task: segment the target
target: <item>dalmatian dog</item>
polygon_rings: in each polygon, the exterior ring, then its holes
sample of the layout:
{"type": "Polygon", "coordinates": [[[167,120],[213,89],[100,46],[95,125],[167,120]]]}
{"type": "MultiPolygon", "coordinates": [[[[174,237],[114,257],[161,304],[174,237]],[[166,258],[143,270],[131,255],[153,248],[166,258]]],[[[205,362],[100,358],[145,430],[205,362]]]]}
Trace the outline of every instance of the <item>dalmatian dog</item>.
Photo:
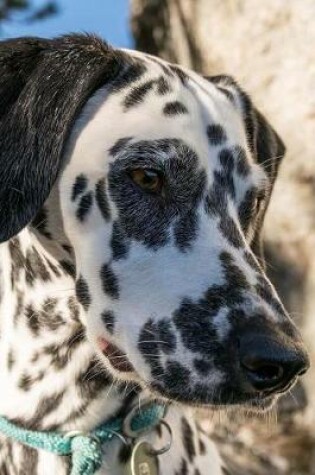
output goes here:
{"type": "MultiPolygon", "coordinates": [[[[96,37],[87,35],[71,35],[53,39],[23,38],[1,42],[0,51],[0,369],[1,386],[0,414],[23,428],[45,431],[92,430],[102,422],[125,414],[147,398],[169,404],[166,420],[174,432],[171,450],[158,458],[160,475],[220,475],[228,473],[213,444],[198,427],[192,408],[244,407],[266,411],[306,370],[309,363],[300,336],[264,272],[259,233],[285,145],[236,82],[228,76],[202,77],[193,72],[139,52],[114,49],[96,37]]],[[[70,471],[70,459],[28,448],[2,436],[0,440],[0,475],[67,475],[70,471]]],[[[98,474],[123,475],[128,468],[130,449],[118,437],[104,448],[104,463],[98,474]]],[[[162,447],[168,437],[161,425],[144,437],[155,447],[162,447]]]]}

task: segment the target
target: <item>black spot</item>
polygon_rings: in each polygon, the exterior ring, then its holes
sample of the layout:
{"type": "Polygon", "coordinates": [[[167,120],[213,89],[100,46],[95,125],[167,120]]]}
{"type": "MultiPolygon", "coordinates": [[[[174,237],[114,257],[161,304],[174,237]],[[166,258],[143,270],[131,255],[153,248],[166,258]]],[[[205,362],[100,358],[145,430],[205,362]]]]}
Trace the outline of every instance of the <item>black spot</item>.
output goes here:
{"type": "Polygon", "coordinates": [[[47,261],[48,266],[52,272],[53,272],[55,276],[60,277],[61,275],[61,273],[56,265],[52,263],[52,261],[46,257],[45,258],[46,263],[47,261]]]}
{"type": "Polygon", "coordinates": [[[112,383],[111,377],[106,373],[104,369],[101,372],[99,366],[99,361],[96,359],[91,359],[88,365],[78,376],[76,380],[76,384],[80,394],[83,400],[87,399],[91,401],[97,397],[100,393],[102,391],[112,383]]]}
{"type": "Polygon", "coordinates": [[[243,246],[243,241],[240,232],[237,227],[234,221],[231,217],[225,215],[223,216],[222,216],[220,221],[219,228],[222,233],[229,243],[236,248],[241,248],[239,247],[243,246]]]}
{"type": "Polygon", "coordinates": [[[107,221],[110,219],[110,210],[107,197],[105,180],[104,178],[100,180],[99,180],[97,184],[96,185],[95,196],[96,202],[104,219],[107,221]]]}
{"type": "Polygon", "coordinates": [[[71,245],[67,244],[62,244],[62,248],[70,255],[73,255],[73,249],[71,245]]]}
{"type": "MultiPolygon", "coordinates": [[[[24,445],[21,445],[20,461],[19,472],[21,474],[34,474],[38,473],[38,450],[28,447],[24,445]]],[[[2,475],[6,475],[2,472],[1,473],[2,475]]]]}
{"type": "Polygon", "coordinates": [[[129,241],[125,236],[118,221],[115,221],[113,225],[112,234],[110,243],[112,251],[112,254],[113,260],[117,260],[122,259],[127,257],[130,245],[129,241]]]}
{"type": "Polygon", "coordinates": [[[250,287],[245,275],[239,267],[235,263],[233,256],[227,252],[222,252],[220,255],[220,259],[223,266],[225,272],[225,276],[230,287],[234,287],[243,290],[248,290],[250,287]]]}
{"type": "Polygon", "coordinates": [[[145,83],[134,87],[128,94],[125,98],[124,101],[124,106],[125,110],[127,110],[135,106],[140,104],[145,98],[145,97],[148,93],[153,87],[156,81],[154,80],[150,80],[145,83]]]}
{"type": "Polygon", "coordinates": [[[141,78],[146,71],[147,70],[146,66],[138,61],[133,63],[126,69],[116,78],[112,84],[111,89],[114,92],[118,92],[128,87],[132,83],[136,81],[141,78]]]}
{"type": "Polygon", "coordinates": [[[18,383],[18,387],[23,391],[26,392],[30,391],[34,384],[42,380],[44,376],[44,372],[40,372],[37,376],[33,376],[33,377],[25,373],[22,375],[18,383]]]}
{"type": "Polygon", "coordinates": [[[89,291],[88,285],[84,278],[81,275],[76,282],[76,289],[75,287],[76,295],[78,300],[84,308],[87,311],[91,303],[91,297],[89,291]]]}
{"type": "Polygon", "coordinates": [[[175,333],[172,327],[172,324],[170,320],[165,318],[157,322],[158,336],[158,341],[159,341],[158,345],[162,352],[169,354],[173,353],[176,349],[176,338],[175,333]]]}
{"type": "Polygon", "coordinates": [[[156,81],[157,86],[157,90],[158,94],[163,95],[164,95],[171,91],[172,90],[169,83],[168,82],[163,76],[159,76],[161,77],[156,81]]]}
{"type": "Polygon", "coordinates": [[[174,101],[166,104],[163,109],[163,113],[168,116],[172,116],[177,115],[184,114],[188,113],[188,110],[185,105],[178,101],[174,101]]]}
{"type": "Polygon", "coordinates": [[[184,86],[186,85],[186,81],[189,80],[189,76],[179,67],[174,65],[170,65],[170,68],[173,73],[178,77],[184,86]]]}
{"type": "Polygon", "coordinates": [[[169,396],[175,395],[175,399],[178,394],[186,393],[189,386],[190,378],[190,372],[188,368],[187,368],[177,361],[169,360],[166,365],[165,371],[161,379],[163,383],[165,390],[169,396]]]}
{"type": "Polygon", "coordinates": [[[21,272],[24,270],[25,266],[25,258],[21,249],[21,247],[19,239],[15,237],[16,238],[12,238],[9,242],[9,250],[11,258],[11,284],[13,289],[15,285],[19,279],[21,272]]]}
{"type": "Polygon", "coordinates": [[[221,125],[217,124],[212,124],[207,126],[207,134],[209,141],[211,145],[222,145],[227,139],[226,133],[224,129],[221,125]]]}
{"type": "Polygon", "coordinates": [[[60,260],[59,263],[66,273],[67,274],[74,278],[75,278],[76,274],[76,269],[74,263],[71,262],[67,260],[60,260]]]}
{"type": "MultiPolygon", "coordinates": [[[[23,421],[20,421],[17,419],[12,420],[12,422],[25,428],[31,430],[39,430],[43,428],[43,422],[46,417],[54,411],[58,411],[58,408],[61,403],[64,396],[64,391],[60,391],[47,397],[43,397],[36,406],[35,413],[30,419],[23,419],[23,421]]],[[[45,425],[45,430],[50,430],[50,426],[45,425]]]]}
{"type": "Polygon", "coordinates": [[[140,141],[129,145],[126,151],[126,158],[117,159],[111,166],[108,178],[110,196],[115,203],[119,212],[118,222],[122,231],[127,238],[139,241],[153,249],[157,249],[163,246],[169,241],[171,233],[171,225],[187,213],[187,209],[195,209],[203,196],[206,180],[205,171],[199,167],[197,154],[182,141],[174,139],[140,141]],[[131,181],[127,172],[130,167],[134,166],[161,167],[161,153],[165,157],[163,168],[167,177],[167,188],[163,197],[145,193],[131,181]]]}
{"type": "Polygon", "coordinates": [[[181,216],[175,225],[174,231],[175,237],[175,241],[176,245],[180,251],[184,252],[188,250],[197,236],[198,226],[198,220],[196,210],[191,210],[185,214],[181,216]]]}
{"type": "Polygon", "coordinates": [[[47,229],[48,223],[48,216],[47,209],[43,206],[31,223],[31,226],[36,229],[39,233],[48,239],[52,239],[52,233],[47,229]]]}
{"type": "Polygon", "coordinates": [[[114,332],[115,318],[113,311],[106,310],[102,312],[101,317],[104,324],[108,332],[112,334],[114,332]]]}
{"type": "Polygon", "coordinates": [[[234,96],[232,92],[228,87],[237,88],[237,83],[228,76],[226,75],[218,75],[214,76],[206,77],[204,78],[215,84],[217,88],[220,92],[226,96],[226,98],[232,102],[234,102],[234,96]]]}
{"type": "Polygon", "coordinates": [[[189,424],[185,418],[182,418],[182,426],[183,442],[184,448],[188,456],[188,461],[192,462],[196,455],[196,450],[194,442],[194,435],[190,425],[189,424]]]}
{"type": "Polygon", "coordinates": [[[200,437],[199,442],[199,451],[200,455],[205,455],[206,453],[206,446],[203,440],[200,437]]]}
{"type": "Polygon", "coordinates": [[[227,194],[222,187],[217,187],[219,185],[215,184],[208,193],[205,200],[205,209],[206,213],[212,216],[222,216],[227,209],[227,194]]]}
{"type": "Polygon", "coordinates": [[[119,139],[118,139],[113,146],[109,149],[109,153],[114,157],[120,153],[132,139],[132,137],[124,137],[119,139]]]}
{"type": "Polygon", "coordinates": [[[158,65],[168,77],[172,77],[173,79],[173,74],[170,67],[171,66],[166,63],[162,62],[163,61],[158,58],[153,56],[147,56],[147,59],[152,62],[158,65]]]}
{"type": "Polygon", "coordinates": [[[225,148],[220,151],[219,156],[219,160],[221,165],[225,172],[229,175],[231,175],[234,169],[234,156],[231,150],[225,148]]]}
{"type": "Polygon", "coordinates": [[[175,475],[188,475],[188,466],[187,461],[183,458],[182,457],[179,470],[178,469],[175,473],[175,475]]]}
{"type": "Polygon", "coordinates": [[[25,263],[26,271],[26,281],[29,285],[33,285],[36,280],[41,280],[46,283],[52,279],[43,259],[38,252],[35,247],[33,247],[27,250],[25,263]]]}
{"type": "Polygon", "coordinates": [[[9,371],[11,371],[13,367],[15,362],[15,358],[14,354],[12,350],[11,349],[8,353],[7,360],[7,367],[9,371]]]}
{"type": "Polygon", "coordinates": [[[54,331],[62,325],[66,323],[63,317],[63,313],[56,311],[58,300],[54,298],[49,297],[44,300],[40,314],[40,321],[41,325],[50,330],[54,331]]]}
{"type": "Polygon", "coordinates": [[[50,364],[56,371],[63,370],[70,361],[73,356],[82,343],[86,341],[84,330],[82,326],[76,324],[75,330],[63,344],[53,344],[45,346],[43,350],[43,354],[51,357],[50,364]]]}
{"type": "Polygon", "coordinates": [[[104,264],[101,269],[100,274],[103,289],[104,293],[108,295],[112,298],[115,299],[119,298],[119,289],[117,277],[115,275],[109,264],[104,264]]]}
{"type": "Polygon", "coordinates": [[[92,206],[93,202],[93,194],[90,190],[90,192],[88,192],[84,195],[82,197],[80,200],[76,213],[77,218],[82,222],[84,221],[88,214],[92,206]]]}
{"type": "Polygon", "coordinates": [[[34,309],[33,305],[29,304],[25,308],[24,312],[28,326],[34,335],[38,335],[40,328],[40,316],[39,312],[34,309]]]}
{"type": "Polygon", "coordinates": [[[73,183],[71,199],[73,201],[77,200],[75,199],[86,190],[88,182],[88,180],[86,176],[82,174],[81,174],[77,176],[74,185],[73,183]]]}
{"type": "Polygon", "coordinates": [[[152,376],[158,377],[163,373],[163,369],[160,364],[159,359],[160,349],[158,341],[158,331],[156,325],[150,318],[143,326],[142,330],[140,331],[138,343],[138,348],[144,359],[151,369],[152,376]]]}
{"type": "Polygon", "coordinates": [[[239,175],[243,177],[247,177],[249,175],[250,171],[250,167],[246,154],[245,150],[240,146],[235,146],[233,150],[234,151],[234,155],[236,162],[236,169],[239,175]]]}
{"type": "Polygon", "coordinates": [[[240,305],[244,299],[244,291],[249,289],[249,285],[244,274],[235,264],[232,256],[227,253],[221,253],[220,257],[225,275],[226,283],[223,285],[213,285],[207,290],[202,298],[196,301],[186,298],[182,302],[179,307],[173,314],[173,321],[181,336],[182,341],[185,347],[191,351],[213,359],[213,367],[219,367],[222,363],[227,352],[220,342],[217,337],[217,330],[213,323],[213,318],[217,315],[221,308],[227,307],[231,308],[236,305],[240,305]]]}
{"type": "Polygon", "coordinates": [[[255,198],[257,194],[257,190],[255,187],[251,187],[246,193],[244,198],[239,207],[238,213],[241,226],[246,234],[248,230],[251,222],[254,216],[254,206],[255,198]]]}
{"type": "Polygon", "coordinates": [[[232,199],[235,198],[235,187],[234,183],[233,174],[225,170],[220,171],[222,172],[215,171],[214,174],[214,187],[219,190],[224,194],[229,195],[232,199]]]}
{"type": "Polygon", "coordinates": [[[17,290],[17,299],[16,308],[14,314],[14,323],[16,324],[19,318],[20,317],[24,315],[24,294],[21,292],[17,290]]]}
{"type": "Polygon", "coordinates": [[[232,102],[234,102],[234,96],[232,92],[226,88],[219,86],[216,87],[221,91],[219,92],[223,93],[226,97],[226,98],[230,100],[232,102]]]}
{"type": "Polygon", "coordinates": [[[80,315],[79,307],[74,296],[70,296],[72,297],[69,297],[67,303],[70,314],[71,319],[76,322],[79,322],[79,313],[80,315]]]}
{"type": "Polygon", "coordinates": [[[189,299],[185,298],[182,302],[178,309],[174,312],[173,316],[174,324],[179,331],[184,345],[190,351],[207,355],[212,353],[215,348],[216,336],[216,330],[211,321],[211,317],[215,316],[221,306],[225,304],[225,295],[219,287],[217,293],[213,287],[208,290],[209,295],[209,299],[204,299],[195,303],[189,299]]]}
{"type": "Polygon", "coordinates": [[[35,352],[32,357],[31,359],[31,363],[36,363],[39,359],[39,353],[37,352],[35,352]]]}
{"type": "Polygon", "coordinates": [[[194,358],[194,366],[197,372],[202,376],[206,376],[210,373],[213,368],[213,366],[209,360],[196,358],[195,360],[194,358]]]}

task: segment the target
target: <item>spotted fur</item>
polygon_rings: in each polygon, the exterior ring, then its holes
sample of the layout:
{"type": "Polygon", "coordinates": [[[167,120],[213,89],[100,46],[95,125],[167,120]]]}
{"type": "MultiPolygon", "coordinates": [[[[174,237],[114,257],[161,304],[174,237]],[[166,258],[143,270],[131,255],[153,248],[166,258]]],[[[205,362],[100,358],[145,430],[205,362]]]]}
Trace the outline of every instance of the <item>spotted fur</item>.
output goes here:
{"type": "MultiPolygon", "coordinates": [[[[0,164],[0,364],[1,384],[0,413],[26,428],[44,430],[89,430],[111,417],[126,415],[131,406],[150,396],[170,403],[167,419],[173,430],[174,442],[170,451],[159,458],[160,475],[221,475],[227,472],[212,442],[198,429],[190,407],[241,404],[266,407],[277,397],[277,391],[256,394],[247,389],[241,369],[239,341],[249,330],[271,336],[284,349],[288,347],[307,360],[298,334],[259,262],[261,226],[284,147],[282,142],[241,89],[229,76],[203,78],[192,72],[141,53],[114,49],[94,36],[71,35],[52,40],[29,38],[2,42],[0,48],[0,135],[1,139],[0,164]],[[132,180],[132,169],[154,170],[163,181],[162,193],[147,193],[132,180]]],[[[0,451],[0,474],[67,475],[70,460],[31,450],[1,438],[0,451]]],[[[117,438],[105,453],[101,475],[121,475],[131,453],[117,438]]],[[[167,436],[160,426],[147,437],[154,446],[162,446],[167,436]]]]}

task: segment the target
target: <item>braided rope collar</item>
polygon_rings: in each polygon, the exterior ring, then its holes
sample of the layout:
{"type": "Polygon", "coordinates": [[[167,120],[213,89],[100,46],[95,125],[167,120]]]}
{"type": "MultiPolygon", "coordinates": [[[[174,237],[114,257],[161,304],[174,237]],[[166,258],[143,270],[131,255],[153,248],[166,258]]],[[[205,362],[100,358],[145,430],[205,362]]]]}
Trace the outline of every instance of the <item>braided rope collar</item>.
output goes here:
{"type": "Polygon", "coordinates": [[[166,406],[155,403],[146,403],[141,409],[135,408],[129,413],[126,419],[121,418],[117,418],[101,425],[93,431],[86,433],[75,431],[64,434],[60,432],[38,431],[27,430],[11,422],[4,417],[0,417],[0,433],[13,440],[35,449],[44,450],[54,454],[63,456],[67,455],[71,457],[72,466],[71,475],[94,475],[101,466],[103,458],[103,444],[110,441],[116,436],[123,438],[125,434],[129,437],[136,438],[141,434],[151,430],[159,424],[165,416],[166,406]],[[126,422],[128,426],[126,431],[126,422]]]}

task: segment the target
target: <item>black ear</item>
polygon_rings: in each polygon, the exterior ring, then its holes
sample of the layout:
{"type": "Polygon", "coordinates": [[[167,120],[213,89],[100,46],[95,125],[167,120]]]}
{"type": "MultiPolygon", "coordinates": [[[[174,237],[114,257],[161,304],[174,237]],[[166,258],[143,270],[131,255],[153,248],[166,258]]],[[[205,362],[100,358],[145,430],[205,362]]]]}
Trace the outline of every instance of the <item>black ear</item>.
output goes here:
{"type": "Polygon", "coordinates": [[[285,147],[283,142],[277,133],[268,121],[257,109],[253,104],[250,98],[232,77],[227,75],[208,76],[206,79],[216,84],[219,90],[226,95],[228,99],[235,103],[241,110],[244,120],[248,143],[253,155],[257,162],[263,166],[271,181],[272,186],[276,178],[279,165],[285,153],[285,147]]]}
{"type": "Polygon", "coordinates": [[[256,223],[254,235],[251,242],[251,247],[255,255],[259,258],[262,265],[265,266],[262,232],[262,228],[265,216],[269,203],[274,184],[278,173],[279,166],[285,154],[285,145],[277,133],[267,120],[252,104],[251,100],[243,92],[244,109],[246,129],[249,145],[256,160],[264,169],[269,179],[269,192],[265,199],[264,205],[260,212],[256,223]]]}
{"type": "Polygon", "coordinates": [[[241,90],[240,95],[243,111],[246,131],[249,145],[256,160],[264,169],[269,179],[269,193],[265,200],[263,208],[260,213],[256,224],[255,231],[251,244],[253,251],[260,259],[261,263],[264,264],[264,255],[262,234],[261,232],[265,215],[268,207],[273,188],[278,172],[280,164],[285,154],[286,149],[282,140],[268,121],[253,105],[251,99],[241,90]]]}
{"type": "Polygon", "coordinates": [[[65,143],[72,125],[82,107],[94,91],[116,77],[121,68],[121,56],[102,41],[94,37],[82,35],[71,35],[52,40],[45,40],[34,38],[24,38],[0,42],[0,228],[0,242],[4,241],[16,234],[32,220],[48,196],[62,166],[62,157],[65,143]]]}

